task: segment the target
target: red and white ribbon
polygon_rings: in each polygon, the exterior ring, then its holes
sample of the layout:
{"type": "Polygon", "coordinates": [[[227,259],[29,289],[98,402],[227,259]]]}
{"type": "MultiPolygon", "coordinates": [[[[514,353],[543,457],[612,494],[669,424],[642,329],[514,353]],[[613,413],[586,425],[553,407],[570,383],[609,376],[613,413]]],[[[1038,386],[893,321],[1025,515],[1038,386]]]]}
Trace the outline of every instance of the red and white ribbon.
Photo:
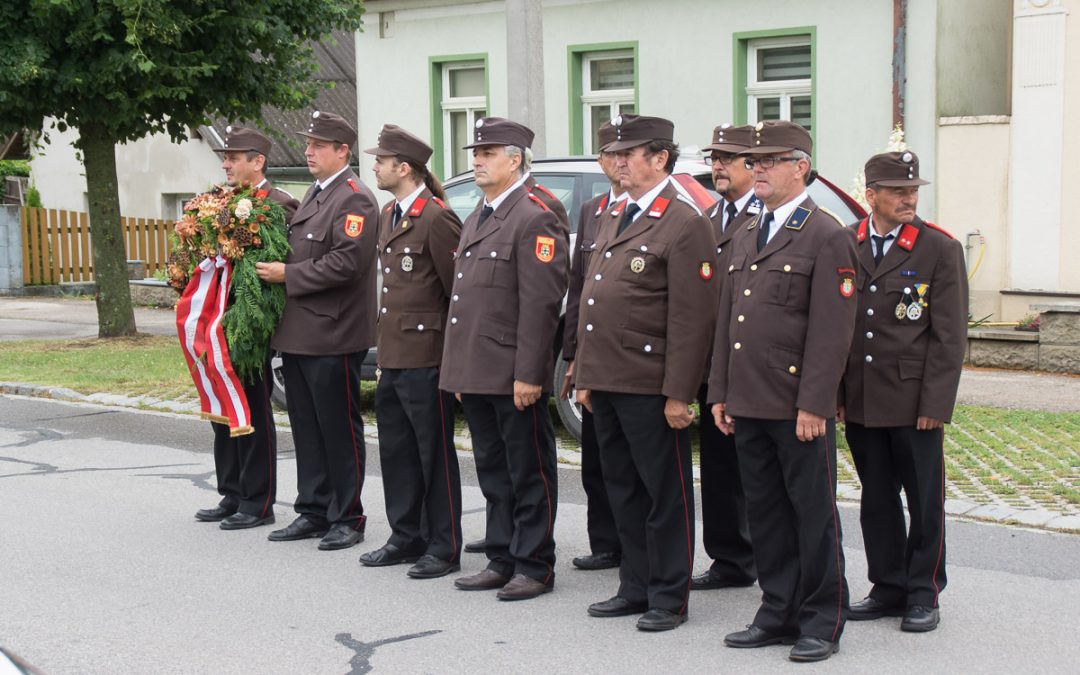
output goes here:
{"type": "Polygon", "coordinates": [[[216,301],[217,305],[206,331],[207,342],[206,367],[218,396],[222,401],[232,437],[252,433],[254,429],[251,425],[249,408],[242,385],[232,366],[222,322],[228,303],[229,289],[232,273],[232,263],[219,254],[216,259],[215,265],[218,271],[218,289],[216,301]]]}

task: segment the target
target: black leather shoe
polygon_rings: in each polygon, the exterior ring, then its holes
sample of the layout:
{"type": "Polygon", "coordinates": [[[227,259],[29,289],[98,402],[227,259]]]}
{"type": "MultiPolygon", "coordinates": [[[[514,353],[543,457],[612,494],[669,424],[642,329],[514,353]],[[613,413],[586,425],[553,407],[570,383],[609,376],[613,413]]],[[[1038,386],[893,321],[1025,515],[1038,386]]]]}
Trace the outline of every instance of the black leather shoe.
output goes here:
{"type": "Polygon", "coordinates": [[[847,613],[847,619],[853,621],[864,621],[875,620],[887,616],[900,616],[904,614],[904,608],[901,606],[887,605],[872,597],[867,597],[862,600],[852,604],[847,613]]]}
{"type": "Polygon", "coordinates": [[[421,554],[408,552],[391,543],[387,543],[382,547],[373,551],[367,552],[359,556],[359,562],[365,566],[375,567],[395,565],[405,563],[414,563],[419,559],[421,554]]]}
{"type": "Polygon", "coordinates": [[[626,615],[642,614],[648,611],[648,607],[647,602],[636,603],[619,596],[615,596],[609,599],[589,605],[587,611],[590,616],[602,618],[628,616],[626,615]]]}
{"type": "Polygon", "coordinates": [[[328,532],[328,525],[317,523],[305,515],[301,515],[285,528],[273,531],[268,536],[269,541],[290,541],[322,537],[328,532]]]}
{"type": "Polygon", "coordinates": [[[464,551],[471,553],[482,553],[486,552],[486,539],[479,539],[471,542],[467,542],[464,547],[464,551]]]}
{"type": "Polygon", "coordinates": [[[638,621],[636,626],[639,630],[646,631],[663,631],[672,630],[688,620],[688,614],[685,612],[678,614],[662,609],[649,609],[638,621]]]}
{"type": "Polygon", "coordinates": [[[617,552],[602,552],[573,558],[572,563],[576,568],[583,570],[599,570],[619,567],[621,562],[621,553],[617,552]]]}
{"type": "Polygon", "coordinates": [[[778,635],[770,633],[754,625],[748,625],[746,630],[731,633],[725,636],[724,641],[725,646],[735,648],[756,648],[778,644],[794,644],[797,636],[791,635],[778,635]]]}
{"type": "Polygon", "coordinates": [[[940,622],[940,614],[938,608],[931,608],[923,606],[912,606],[904,613],[901,625],[901,630],[907,632],[928,632],[937,628],[940,622]]]}
{"type": "Polygon", "coordinates": [[[826,660],[833,654],[839,651],[839,642],[831,642],[820,638],[805,636],[801,636],[797,641],[789,653],[789,659],[798,662],[813,662],[826,660]]]}
{"type": "Polygon", "coordinates": [[[272,512],[264,517],[248,514],[238,512],[222,520],[218,526],[223,530],[235,530],[252,528],[263,525],[271,524],[275,523],[275,517],[272,512]]]}
{"type": "Polygon", "coordinates": [[[212,508],[198,510],[195,515],[196,519],[203,522],[218,522],[238,512],[238,507],[228,507],[219,505],[212,508]]]}
{"type": "Polygon", "coordinates": [[[325,536],[323,537],[318,546],[319,550],[339,550],[349,548],[363,541],[364,539],[364,532],[353,529],[351,526],[339,523],[332,526],[325,536]]]}
{"type": "Polygon", "coordinates": [[[748,587],[754,584],[755,579],[731,579],[717,572],[710,568],[710,569],[699,575],[692,577],[690,587],[691,590],[705,590],[718,589],[730,587],[748,587]]]}
{"type": "Polygon", "coordinates": [[[438,558],[432,555],[426,554],[419,558],[413,566],[407,571],[407,575],[412,578],[421,579],[427,579],[441,577],[456,571],[460,571],[460,564],[447,561],[438,558]]]}

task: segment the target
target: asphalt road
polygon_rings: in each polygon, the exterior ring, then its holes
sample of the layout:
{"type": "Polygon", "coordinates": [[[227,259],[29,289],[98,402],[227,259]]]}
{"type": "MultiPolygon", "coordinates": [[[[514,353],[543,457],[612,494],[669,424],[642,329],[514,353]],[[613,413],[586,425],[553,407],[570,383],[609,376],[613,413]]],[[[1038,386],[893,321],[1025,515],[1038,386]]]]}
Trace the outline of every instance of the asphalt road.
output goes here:
{"type": "MultiPolygon", "coordinates": [[[[502,603],[489,593],[456,592],[450,578],[427,581],[408,580],[402,567],[367,569],[356,563],[358,553],[380,546],[388,535],[375,449],[370,442],[365,507],[369,517],[366,542],[345,552],[319,552],[314,541],[272,544],[264,538],[269,528],[229,533],[193,520],[194,510],[215,503],[209,425],[193,418],[15,397],[0,397],[0,643],[50,673],[235,672],[279,673],[454,672],[789,672],[784,647],[744,651],[723,648],[721,636],[750,622],[760,597],[758,588],[694,593],[687,625],[667,634],[639,634],[632,618],[600,620],[586,616],[586,604],[613,595],[618,579],[614,571],[588,573],[572,570],[568,560],[586,549],[584,500],[575,470],[559,471],[558,558],[556,592],[525,603],[502,603]]],[[[1080,537],[951,520],[948,533],[950,585],[943,595],[943,623],[938,631],[923,636],[900,633],[897,619],[848,624],[839,654],[821,668],[836,672],[1074,672],[1080,656],[1075,624],[1080,617],[1080,537]]],[[[868,589],[855,508],[842,507],[851,597],[862,598],[868,589]]],[[[475,483],[470,456],[463,454],[465,539],[483,535],[483,498],[475,483]]],[[[281,440],[278,524],[290,522],[295,476],[291,437],[283,432],[281,440]]],[[[464,574],[480,570],[483,556],[465,554],[464,574]]],[[[698,568],[706,564],[699,545],[698,568]]]]}

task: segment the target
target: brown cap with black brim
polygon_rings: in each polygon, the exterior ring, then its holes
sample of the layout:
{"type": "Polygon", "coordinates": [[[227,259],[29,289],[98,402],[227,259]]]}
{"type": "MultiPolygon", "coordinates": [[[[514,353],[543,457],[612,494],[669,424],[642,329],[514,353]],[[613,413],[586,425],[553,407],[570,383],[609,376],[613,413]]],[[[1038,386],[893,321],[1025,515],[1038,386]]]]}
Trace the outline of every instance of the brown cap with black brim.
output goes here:
{"type": "Polygon", "coordinates": [[[498,117],[484,117],[476,120],[474,127],[474,142],[463,147],[464,150],[486,145],[516,146],[523,148],[530,148],[535,135],[533,131],[522,124],[498,117]]]}
{"type": "Polygon", "coordinates": [[[910,151],[898,151],[878,154],[870,158],[866,163],[864,169],[866,185],[870,187],[876,186],[889,187],[913,187],[931,184],[919,177],[919,160],[916,154],[910,151]]]}
{"type": "Polygon", "coordinates": [[[749,148],[741,151],[742,154],[772,154],[795,150],[803,151],[808,155],[812,154],[813,144],[810,134],[806,129],[797,124],[783,120],[770,120],[757,123],[753,128],[749,148]]]}
{"type": "Polygon", "coordinates": [[[426,164],[433,152],[432,148],[419,138],[398,126],[391,124],[386,124],[382,128],[377,139],[377,146],[363,151],[367,154],[379,156],[395,156],[405,159],[422,166],[426,164]]]}
{"type": "Polygon", "coordinates": [[[669,120],[657,117],[628,114],[613,118],[611,124],[615,130],[615,140],[603,149],[608,152],[616,152],[626,150],[658,140],[673,141],[674,124],[669,120]]]}
{"type": "Polygon", "coordinates": [[[745,151],[750,148],[753,131],[753,127],[749,125],[734,126],[729,123],[724,123],[714,128],[711,144],[704,146],[702,151],[716,151],[737,154],[745,151]]]}
{"type": "Polygon", "coordinates": [[[357,138],[357,132],[344,118],[333,113],[318,111],[312,111],[307,130],[295,133],[309,138],[348,145],[350,149],[354,149],[357,138]]]}
{"type": "Polygon", "coordinates": [[[254,151],[268,157],[272,146],[272,141],[264,135],[252,129],[230,125],[225,128],[226,135],[223,148],[213,150],[220,153],[231,152],[243,152],[254,151]]]}

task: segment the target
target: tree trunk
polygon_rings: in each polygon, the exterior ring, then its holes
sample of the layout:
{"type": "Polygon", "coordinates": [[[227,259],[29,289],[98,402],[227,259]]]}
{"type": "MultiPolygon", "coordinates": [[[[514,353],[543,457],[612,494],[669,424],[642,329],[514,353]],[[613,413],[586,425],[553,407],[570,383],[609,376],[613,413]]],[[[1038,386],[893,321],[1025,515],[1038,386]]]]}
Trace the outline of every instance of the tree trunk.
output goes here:
{"type": "Polygon", "coordinates": [[[83,155],[88,191],[89,215],[97,292],[96,297],[100,337],[105,338],[132,335],[137,333],[131,299],[119,204],[114,141],[102,125],[87,124],[79,128],[80,139],[77,144],[83,155]]]}

